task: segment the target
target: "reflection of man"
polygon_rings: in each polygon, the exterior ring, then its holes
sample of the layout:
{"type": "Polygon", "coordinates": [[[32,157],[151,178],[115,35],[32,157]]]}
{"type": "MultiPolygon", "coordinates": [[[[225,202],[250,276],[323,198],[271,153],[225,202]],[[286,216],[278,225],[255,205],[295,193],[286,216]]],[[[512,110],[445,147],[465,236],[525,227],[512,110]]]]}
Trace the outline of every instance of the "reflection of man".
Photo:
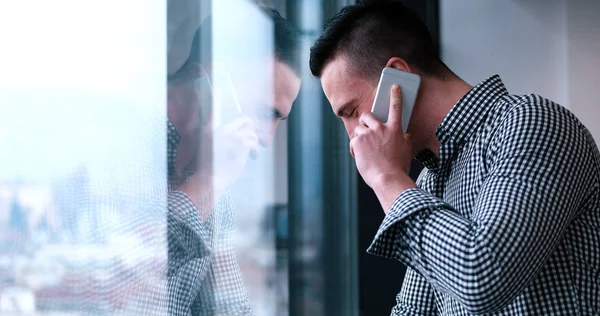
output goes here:
{"type": "MultiPolygon", "coordinates": [[[[168,94],[168,127],[169,175],[170,183],[168,224],[169,244],[169,315],[245,315],[252,314],[232,245],[234,229],[232,204],[227,192],[244,170],[249,155],[257,155],[259,144],[266,146],[270,144],[279,121],[286,118],[299,91],[300,84],[297,54],[299,43],[296,31],[276,11],[264,10],[274,24],[274,60],[271,60],[274,86],[272,96],[263,96],[264,102],[243,103],[245,95],[237,94],[244,114],[216,127],[210,119],[210,106],[204,103],[197,88],[202,85],[206,75],[203,70],[210,72],[210,65],[201,65],[197,47],[201,32],[196,33],[190,56],[181,69],[170,77],[168,94]]],[[[220,105],[216,100],[212,110],[217,110],[220,105]]]]}
{"type": "Polygon", "coordinates": [[[493,76],[473,88],[455,75],[438,57],[427,28],[416,15],[397,1],[369,1],[343,9],[333,18],[311,50],[311,72],[321,78],[324,91],[333,109],[345,124],[358,171],[375,192],[387,214],[369,250],[373,254],[401,261],[409,267],[392,315],[456,315],[479,314],[508,315],[594,315],[600,314],[600,205],[600,157],[597,147],[588,131],[567,109],[537,95],[511,96],[498,76],[493,76]],[[370,112],[379,75],[385,66],[418,74],[422,77],[422,83],[407,134],[403,134],[401,127],[402,108],[399,90],[393,87],[388,122],[381,123],[370,112]],[[416,184],[407,175],[410,160],[416,154],[426,167],[416,184]]]}

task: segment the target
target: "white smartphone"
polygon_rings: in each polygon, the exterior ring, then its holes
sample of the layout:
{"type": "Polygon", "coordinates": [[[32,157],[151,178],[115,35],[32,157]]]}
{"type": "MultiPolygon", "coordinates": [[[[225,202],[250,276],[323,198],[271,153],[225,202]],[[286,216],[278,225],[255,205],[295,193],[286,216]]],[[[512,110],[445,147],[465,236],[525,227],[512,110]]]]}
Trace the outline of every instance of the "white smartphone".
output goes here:
{"type": "Polygon", "coordinates": [[[406,133],[407,131],[411,116],[419,90],[421,78],[418,75],[388,67],[386,67],[382,71],[372,109],[372,113],[383,123],[387,123],[390,105],[390,96],[392,84],[397,84],[401,87],[402,103],[402,124],[403,132],[406,133]]]}
{"type": "Polygon", "coordinates": [[[194,80],[195,89],[197,93],[198,100],[200,109],[200,120],[202,127],[212,121],[212,116],[213,90],[209,74],[202,68],[200,68],[200,77],[194,80]]]}
{"type": "Polygon", "coordinates": [[[213,121],[214,127],[229,123],[243,114],[231,79],[228,73],[223,68],[214,68],[212,74],[213,102],[213,121]]]}
{"type": "Polygon", "coordinates": [[[215,128],[228,123],[243,114],[238,101],[236,93],[229,75],[222,67],[214,66],[210,75],[203,70],[200,78],[195,82],[198,93],[199,101],[201,105],[201,113],[204,120],[212,120],[213,124],[215,128]]]}

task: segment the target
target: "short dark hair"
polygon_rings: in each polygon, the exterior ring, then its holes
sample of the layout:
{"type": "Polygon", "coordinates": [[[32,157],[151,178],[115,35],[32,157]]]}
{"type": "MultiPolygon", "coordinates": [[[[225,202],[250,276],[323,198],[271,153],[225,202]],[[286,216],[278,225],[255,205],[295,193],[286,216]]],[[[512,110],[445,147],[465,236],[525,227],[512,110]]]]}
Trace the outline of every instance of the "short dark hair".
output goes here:
{"type": "MultiPolygon", "coordinates": [[[[301,68],[300,51],[301,43],[300,34],[290,22],[281,16],[279,12],[273,9],[261,6],[259,8],[273,23],[274,54],[276,59],[291,67],[295,74],[301,76],[301,68]]],[[[206,64],[210,63],[211,57],[210,51],[201,51],[200,38],[206,38],[210,39],[211,35],[212,18],[209,16],[204,20],[202,24],[195,33],[192,42],[191,51],[186,61],[177,72],[170,76],[173,78],[178,78],[184,73],[188,65],[195,63],[206,64]]],[[[204,49],[211,49],[207,47],[204,49]]]]}
{"type": "Polygon", "coordinates": [[[300,76],[302,65],[300,56],[301,40],[299,31],[287,20],[281,16],[279,12],[273,9],[262,7],[263,12],[270,17],[274,24],[274,41],[275,57],[280,61],[291,67],[298,76],[300,76]]]}
{"type": "Polygon", "coordinates": [[[421,75],[445,78],[451,72],[438,56],[438,52],[427,27],[416,13],[397,0],[372,0],[345,7],[325,24],[322,35],[318,38],[311,48],[310,57],[310,70],[314,76],[321,77],[323,70],[330,60],[339,55],[346,55],[349,59],[352,73],[372,78],[377,78],[389,59],[393,57],[398,57],[403,59],[421,75]]]}

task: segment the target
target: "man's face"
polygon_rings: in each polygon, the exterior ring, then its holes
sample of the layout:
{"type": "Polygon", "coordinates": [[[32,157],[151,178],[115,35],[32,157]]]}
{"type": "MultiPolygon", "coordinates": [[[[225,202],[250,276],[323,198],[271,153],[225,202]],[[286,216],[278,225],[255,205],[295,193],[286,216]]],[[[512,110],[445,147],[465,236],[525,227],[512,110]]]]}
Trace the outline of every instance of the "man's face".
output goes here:
{"type": "Polygon", "coordinates": [[[298,95],[301,84],[301,80],[294,72],[291,67],[284,63],[277,60],[272,63],[272,67],[266,68],[272,70],[272,74],[260,74],[260,68],[249,78],[247,77],[241,80],[234,80],[234,84],[236,92],[243,114],[252,118],[255,126],[255,130],[262,146],[267,147],[272,143],[276,129],[280,121],[286,119],[290,113],[294,101],[298,95]]]}
{"type": "Polygon", "coordinates": [[[359,124],[359,119],[362,114],[371,111],[376,91],[377,82],[361,76],[354,75],[348,71],[350,66],[346,59],[342,56],[337,56],[327,64],[322,73],[321,80],[324,92],[331,105],[332,109],[337,116],[342,119],[349,137],[352,138],[355,127],[359,124]]]}
{"type": "MultiPolygon", "coordinates": [[[[280,121],[286,119],[291,111],[292,105],[300,90],[301,80],[287,64],[276,60],[267,68],[263,65],[257,68],[249,76],[246,71],[240,80],[234,80],[235,93],[240,105],[243,114],[249,117],[253,120],[256,132],[262,146],[269,146],[272,142],[275,132],[280,121]],[[269,69],[268,75],[264,69],[269,69]]],[[[175,84],[170,84],[168,92],[168,116],[183,138],[190,139],[190,143],[194,143],[199,134],[200,126],[200,109],[202,101],[198,99],[200,94],[196,90],[194,82],[184,80],[175,84]]],[[[200,65],[189,66],[190,72],[199,71],[200,65]]],[[[208,99],[203,102],[210,102],[208,99]]]]}

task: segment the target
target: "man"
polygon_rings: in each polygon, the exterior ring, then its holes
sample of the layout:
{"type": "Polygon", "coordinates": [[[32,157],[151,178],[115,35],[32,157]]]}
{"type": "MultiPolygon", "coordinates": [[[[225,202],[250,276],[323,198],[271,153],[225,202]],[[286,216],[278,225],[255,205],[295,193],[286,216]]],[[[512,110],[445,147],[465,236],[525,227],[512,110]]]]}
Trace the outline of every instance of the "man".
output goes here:
{"type": "Polygon", "coordinates": [[[391,315],[456,315],[479,314],[504,315],[597,315],[600,311],[600,208],[598,196],[600,188],[600,156],[593,139],[584,126],[566,109],[537,95],[510,95],[497,74],[473,87],[456,76],[439,58],[427,28],[414,13],[397,1],[368,1],[341,10],[324,28],[324,32],[311,49],[310,67],[313,75],[321,78],[323,88],[333,110],[344,123],[350,138],[350,148],[360,174],[377,195],[386,215],[369,249],[369,253],[401,261],[409,267],[391,315]],[[398,87],[393,88],[388,122],[380,122],[370,112],[379,75],[385,66],[421,75],[422,83],[406,135],[401,130],[401,100],[398,87]],[[415,184],[407,174],[410,162],[415,155],[426,167],[415,184]]]}
{"type": "Polygon", "coordinates": [[[168,94],[168,129],[169,175],[168,220],[169,262],[168,269],[169,303],[169,315],[248,315],[252,313],[234,252],[233,243],[234,226],[232,202],[227,192],[243,172],[249,155],[254,156],[258,153],[258,145],[268,146],[271,142],[279,121],[286,118],[300,89],[300,82],[297,50],[299,46],[298,34],[275,10],[263,9],[264,14],[274,23],[274,57],[269,57],[267,69],[273,70],[273,96],[263,96],[261,102],[242,102],[251,98],[255,101],[258,96],[238,93],[242,114],[219,126],[213,124],[211,111],[217,111],[225,105],[215,99],[212,107],[201,97],[197,87],[202,86],[214,65],[204,65],[200,62],[205,59],[199,51],[199,40],[204,33],[202,27],[197,31],[191,46],[191,53],[181,68],[170,76],[168,94]]]}

